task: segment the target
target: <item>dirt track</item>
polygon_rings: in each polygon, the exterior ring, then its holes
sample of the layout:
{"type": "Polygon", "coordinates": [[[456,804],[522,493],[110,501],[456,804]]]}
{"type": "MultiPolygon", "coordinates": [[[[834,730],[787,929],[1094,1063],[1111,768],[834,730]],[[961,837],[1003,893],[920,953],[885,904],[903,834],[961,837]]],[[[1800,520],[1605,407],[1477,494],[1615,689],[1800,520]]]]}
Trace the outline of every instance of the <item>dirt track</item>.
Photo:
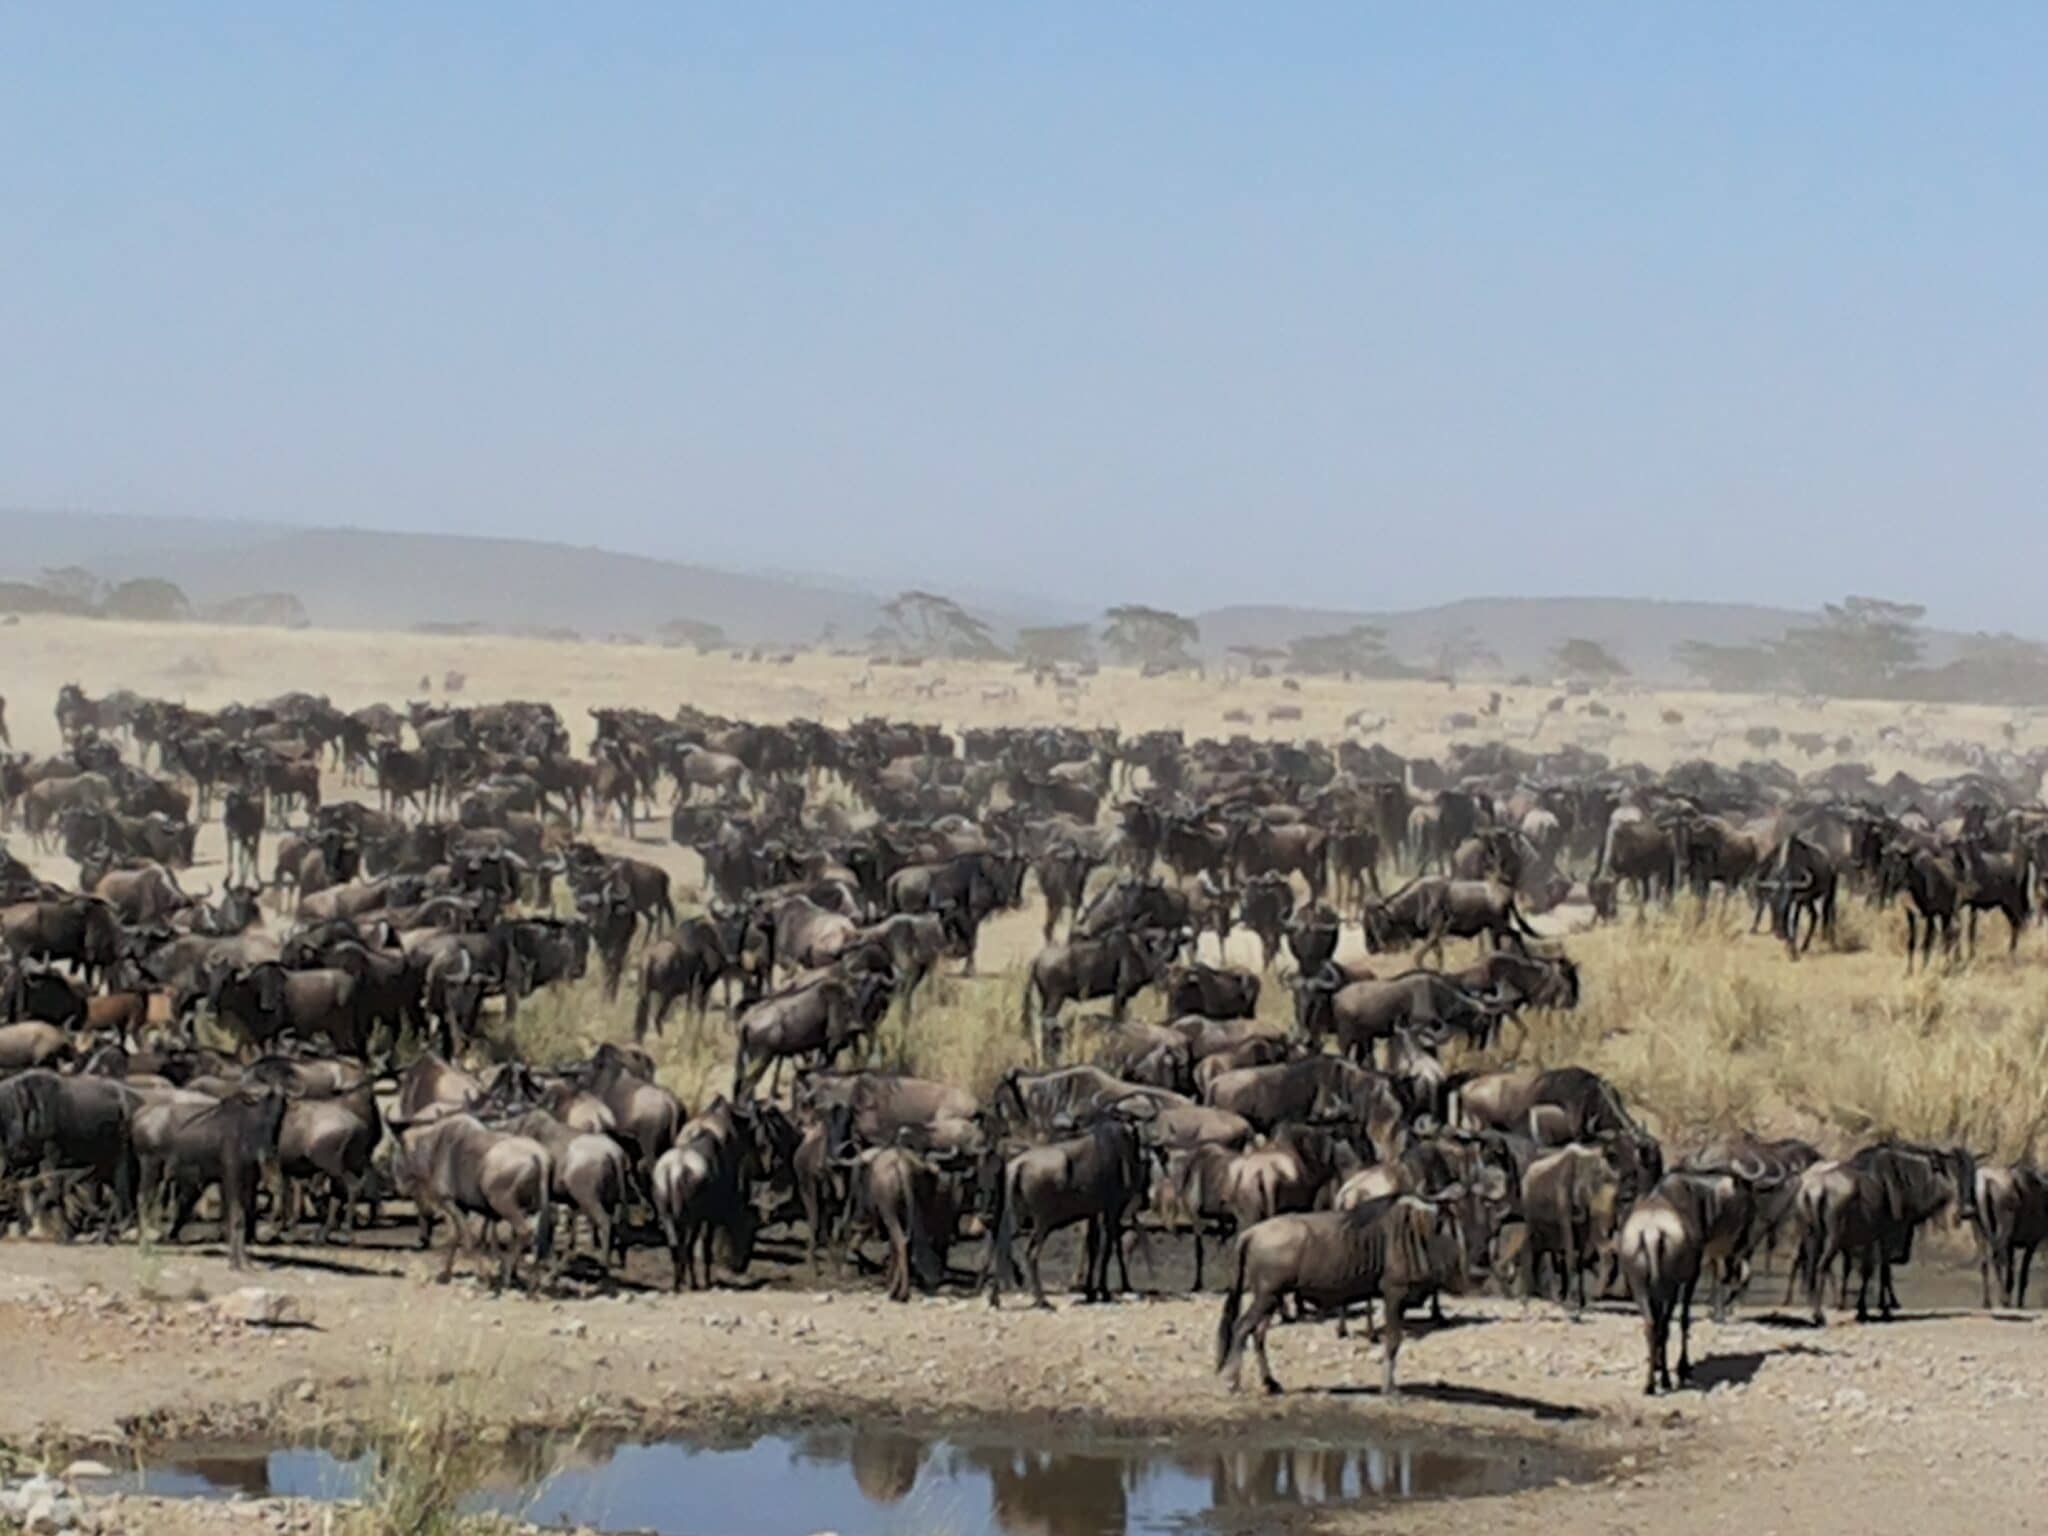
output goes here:
{"type": "MultiPolygon", "coordinates": [[[[1574,1324],[1550,1308],[1492,1301],[1457,1303],[1455,1325],[1404,1351],[1402,1401],[1381,1402],[1372,1347],[1320,1325],[1275,1331],[1274,1367],[1291,1392],[1278,1401],[1226,1392],[1210,1370],[1216,1299],[1176,1297],[1043,1313],[955,1297],[896,1307],[869,1292],[752,1291],[548,1302],[428,1283],[425,1255],[279,1256],[251,1279],[288,1291],[307,1308],[311,1327],[271,1330],[220,1324],[189,1296],[236,1286],[219,1257],[193,1248],[145,1265],[132,1250],[8,1243],[0,1276],[0,1345],[19,1390],[0,1395],[0,1436],[18,1444],[44,1438],[123,1449],[139,1434],[302,1433],[372,1412],[408,1379],[443,1378],[505,1423],[652,1427],[848,1418],[869,1422],[1052,1417],[1146,1432],[1287,1420],[1326,1436],[1418,1423],[1461,1433],[1535,1437],[1590,1454],[1606,1469],[1594,1482],[1486,1501],[1485,1530],[1973,1531],[2038,1529],[2048,1516],[2040,1398],[2048,1388],[2048,1329],[2039,1321],[1938,1309],[1883,1327],[1808,1329],[1752,1311],[1730,1327],[1698,1326],[1701,1389],[1647,1403],[1640,1395],[1640,1336],[1634,1317],[1616,1308],[1574,1324]],[[150,1301],[137,1295],[142,1282],[189,1299],[150,1301]]],[[[101,1506],[113,1529],[245,1529],[242,1515],[194,1506],[174,1515],[134,1501],[101,1506]]],[[[1440,1525],[1441,1506],[1327,1512],[1329,1529],[1419,1531],[1440,1525]]]]}

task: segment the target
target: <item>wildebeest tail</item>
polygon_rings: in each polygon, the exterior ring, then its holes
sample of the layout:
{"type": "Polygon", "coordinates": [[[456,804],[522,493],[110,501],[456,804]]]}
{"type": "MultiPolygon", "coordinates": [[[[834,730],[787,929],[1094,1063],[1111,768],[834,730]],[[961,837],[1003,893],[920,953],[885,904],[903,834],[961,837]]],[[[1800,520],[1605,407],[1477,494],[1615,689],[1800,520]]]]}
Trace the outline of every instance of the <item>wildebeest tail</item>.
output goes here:
{"type": "Polygon", "coordinates": [[[1232,1340],[1242,1311],[1242,1297],[1245,1286],[1248,1254],[1245,1242],[1241,1234],[1233,1243],[1234,1252],[1233,1279],[1220,1315],[1216,1343],[1216,1370],[1221,1371],[1228,1361],[1232,1340]]]}
{"type": "Polygon", "coordinates": [[[547,1262],[552,1256],[554,1240],[555,1204],[552,1198],[544,1199],[536,1218],[534,1240],[535,1257],[538,1261],[547,1262]]]}
{"type": "Polygon", "coordinates": [[[905,1218],[911,1273],[914,1282],[934,1292],[942,1284],[944,1277],[943,1266],[927,1231],[913,1176],[905,1180],[907,1196],[905,1218]]]}
{"type": "Polygon", "coordinates": [[[1013,1170],[1005,1169],[995,1185],[994,1197],[996,1204],[993,1246],[989,1269],[990,1290],[992,1298],[1004,1283],[1017,1283],[1019,1275],[1013,1252],[1015,1238],[1017,1193],[1014,1187],[1016,1175],[1013,1170]]]}

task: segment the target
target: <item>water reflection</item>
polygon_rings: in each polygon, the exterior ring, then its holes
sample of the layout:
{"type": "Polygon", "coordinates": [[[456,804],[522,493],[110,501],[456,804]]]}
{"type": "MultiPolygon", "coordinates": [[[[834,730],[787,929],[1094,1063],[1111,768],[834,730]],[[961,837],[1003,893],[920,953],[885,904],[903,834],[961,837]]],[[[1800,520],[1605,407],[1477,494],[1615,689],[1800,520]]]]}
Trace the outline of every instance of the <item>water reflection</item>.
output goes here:
{"type": "MultiPolygon", "coordinates": [[[[517,1514],[535,1521],[673,1536],[774,1536],[829,1528],[848,1536],[892,1536],[904,1530],[942,1529],[1016,1536],[1124,1536],[1182,1530],[1212,1513],[1226,1520],[1262,1510],[1382,1499],[1499,1493],[1543,1483],[1574,1470],[1540,1448],[1475,1439],[1383,1437],[1369,1444],[1331,1445],[1272,1437],[1247,1445],[1245,1437],[1154,1443],[1076,1441],[1024,1434],[923,1437],[899,1431],[836,1426],[746,1441],[594,1442],[513,1448],[472,1500],[473,1507],[517,1514]]],[[[369,1464],[309,1449],[234,1452],[201,1448],[163,1459],[130,1484],[158,1492],[216,1497],[273,1493],[332,1499],[361,1490],[369,1464]]]]}

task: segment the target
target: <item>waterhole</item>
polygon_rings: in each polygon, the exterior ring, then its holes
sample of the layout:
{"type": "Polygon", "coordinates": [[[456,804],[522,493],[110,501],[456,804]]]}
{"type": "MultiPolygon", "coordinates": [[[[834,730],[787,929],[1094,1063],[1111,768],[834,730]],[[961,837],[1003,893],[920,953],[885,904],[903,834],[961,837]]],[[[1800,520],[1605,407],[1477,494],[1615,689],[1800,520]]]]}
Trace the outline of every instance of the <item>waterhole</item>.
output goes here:
{"type": "MultiPolygon", "coordinates": [[[[788,1536],[820,1531],[859,1536],[945,1532],[952,1536],[1120,1536],[1194,1529],[1255,1530],[1285,1510],[1386,1500],[1494,1495],[1586,1473],[1546,1446],[1443,1432],[1325,1440],[1260,1432],[1151,1441],[1076,1439],[1034,1433],[961,1431],[936,1436],[844,1425],[735,1441],[676,1440],[527,1448],[476,1489],[467,1507],[516,1515],[535,1523],[676,1536],[788,1536]]],[[[291,1496],[328,1500],[361,1497],[375,1478],[373,1459],[320,1448],[193,1447],[171,1450],[119,1481],[129,1491],[202,1498],[291,1496]]]]}

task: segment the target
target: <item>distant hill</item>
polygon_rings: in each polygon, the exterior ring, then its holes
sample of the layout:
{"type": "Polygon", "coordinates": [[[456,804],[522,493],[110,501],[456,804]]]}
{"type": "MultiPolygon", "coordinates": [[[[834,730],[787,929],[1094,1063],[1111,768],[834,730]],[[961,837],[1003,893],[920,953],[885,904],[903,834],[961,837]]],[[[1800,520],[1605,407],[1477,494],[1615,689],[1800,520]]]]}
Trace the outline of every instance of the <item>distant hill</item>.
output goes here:
{"type": "Polygon", "coordinates": [[[1475,598],[1419,609],[1391,613],[1235,605],[1198,614],[1204,651],[1219,655],[1236,645],[1285,646],[1290,639],[1368,624],[1383,628],[1393,654],[1426,668],[1447,638],[1470,632],[1476,642],[1499,657],[1503,672],[1549,676],[1552,652],[1567,638],[1598,640],[1638,676],[1650,682],[1683,677],[1672,657],[1672,646],[1686,639],[1722,644],[1742,644],[1774,639],[1791,627],[1812,622],[1815,615],[1793,609],[1727,603],[1611,598],[1475,598]]]}
{"type": "Polygon", "coordinates": [[[146,573],[175,581],[200,609],[261,592],[297,596],[313,626],[403,630],[421,622],[472,623],[491,629],[569,630],[594,638],[625,632],[650,637],[661,624],[683,617],[718,624],[736,644],[814,642],[828,624],[855,640],[881,620],[879,600],[866,594],[594,549],[529,541],[347,529],[296,530],[262,526],[71,515],[0,513],[0,574],[28,580],[44,566],[79,564],[113,580],[146,573]]]}
{"type": "MultiPolygon", "coordinates": [[[[80,565],[109,580],[155,575],[178,583],[199,612],[253,599],[297,598],[309,623],[322,627],[404,629],[428,622],[499,630],[570,631],[591,638],[630,633],[650,639],[671,620],[716,624],[736,644],[809,644],[830,628],[844,643],[857,644],[881,621],[884,595],[800,574],[750,574],[567,544],[357,529],[299,529],[218,521],[0,510],[0,580],[34,580],[44,567],[80,565]]],[[[1476,598],[1408,611],[1383,613],[1243,604],[1200,612],[1201,650],[1214,660],[1236,645],[1284,646],[1295,638],[1371,624],[1384,628],[1393,654],[1426,669],[1446,638],[1467,634],[1500,659],[1502,673],[1549,676],[1553,649],[1570,637],[1599,641],[1646,681],[1682,680],[1671,649],[1683,639],[1734,645],[1769,640],[1816,617],[1800,610],[1728,603],[1607,598],[1476,598]]],[[[958,595],[1006,641],[1020,625],[1067,623],[1080,617],[1065,598],[962,590],[958,595]]],[[[1931,632],[1927,660],[1937,665],[1953,656],[1956,637],[1931,632]]]]}

